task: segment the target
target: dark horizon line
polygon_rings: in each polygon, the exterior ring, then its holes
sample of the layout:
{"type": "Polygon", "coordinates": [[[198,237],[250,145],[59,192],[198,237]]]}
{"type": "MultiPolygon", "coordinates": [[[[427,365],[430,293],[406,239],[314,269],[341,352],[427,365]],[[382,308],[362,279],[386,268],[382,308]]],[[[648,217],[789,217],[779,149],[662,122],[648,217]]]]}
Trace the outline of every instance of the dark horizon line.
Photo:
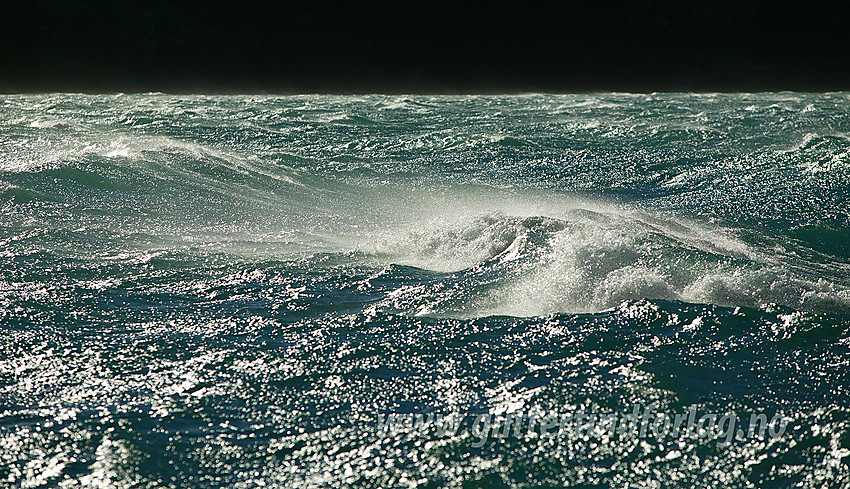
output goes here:
{"type": "Polygon", "coordinates": [[[156,94],[169,95],[178,95],[235,96],[241,95],[282,96],[317,95],[342,96],[371,95],[407,95],[440,96],[499,95],[571,95],[612,94],[617,93],[639,95],[666,94],[747,94],[782,93],[821,94],[850,92],[850,88],[840,89],[761,88],[756,90],[736,89],[640,89],[636,90],[618,89],[586,89],[564,90],[504,89],[462,90],[320,90],[313,91],[299,90],[288,91],[266,90],[221,90],[199,91],[174,90],[55,90],[17,91],[0,89],[0,95],[152,95],[156,94]]]}

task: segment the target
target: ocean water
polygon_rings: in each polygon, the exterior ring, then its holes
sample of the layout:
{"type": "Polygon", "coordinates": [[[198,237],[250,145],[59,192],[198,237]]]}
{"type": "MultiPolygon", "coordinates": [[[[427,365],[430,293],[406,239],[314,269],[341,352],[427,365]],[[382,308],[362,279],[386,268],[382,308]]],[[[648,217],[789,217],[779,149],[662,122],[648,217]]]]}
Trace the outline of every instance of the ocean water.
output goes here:
{"type": "Polygon", "coordinates": [[[0,487],[849,487],[850,478],[850,94],[613,94],[486,96],[335,96],[3,95],[0,106],[0,487]],[[732,414],[741,420],[733,432],[615,434],[567,429],[552,437],[533,429],[505,436],[480,436],[490,422],[533,413],[627,413],[652,404],[655,415],[732,414]],[[387,416],[453,414],[465,421],[459,431],[444,433],[431,425],[386,431],[387,416]],[[750,434],[745,421],[758,414],[782,421],[780,430],[750,434]]]}

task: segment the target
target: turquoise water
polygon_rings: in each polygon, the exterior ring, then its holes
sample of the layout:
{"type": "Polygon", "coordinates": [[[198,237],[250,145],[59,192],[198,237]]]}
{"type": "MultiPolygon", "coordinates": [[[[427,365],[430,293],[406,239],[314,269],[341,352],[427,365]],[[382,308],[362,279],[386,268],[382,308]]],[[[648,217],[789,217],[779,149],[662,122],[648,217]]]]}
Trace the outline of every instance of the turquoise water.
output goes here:
{"type": "Polygon", "coordinates": [[[287,96],[49,95],[0,97],[0,486],[25,487],[598,487],[848,487],[850,452],[850,94],[611,94],[488,96],[287,96]],[[377,421],[388,413],[461,413],[468,416],[517,412],[627,412],[635,404],[656,404],[659,412],[763,414],[788,420],[781,436],[736,436],[723,446],[712,436],[615,438],[576,434],[554,439],[533,435],[489,439],[482,445],[467,433],[381,433],[377,421]]]}

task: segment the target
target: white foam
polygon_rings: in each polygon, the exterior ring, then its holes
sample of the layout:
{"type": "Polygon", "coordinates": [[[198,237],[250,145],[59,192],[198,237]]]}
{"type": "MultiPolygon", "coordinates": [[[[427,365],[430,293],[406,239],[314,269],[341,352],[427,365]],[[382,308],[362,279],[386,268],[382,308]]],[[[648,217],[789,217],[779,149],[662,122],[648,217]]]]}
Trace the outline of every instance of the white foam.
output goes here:
{"type": "Polygon", "coordinates": [[[450,293],[417,290],[414,296],[403,291],[393,297],[393,308],[404,310],[408,305],[414,313],[474,317],[490,315],[537,316],[561,312],[598,312],[629,300],[650,299],[677,300],[733,306],[758,306],[769,302],[806,310],[850,310],[850,291],[825,279],[811,280],[794,274],[782,263],[783,257],[766,250],[755,250],[726,232],[680,219],[670,219],[608,205],[554,197],[548,202],[533,194],[518,196],[491,191],[488,198],[478,200],[469,195],[454,202],[434,201],[431,210],[437,217],[407,220],[408,229],[389,228],[382,231],[373,248],[364,250],[390,262],[444,272],[459,272],[467,279],[450,293]]]}

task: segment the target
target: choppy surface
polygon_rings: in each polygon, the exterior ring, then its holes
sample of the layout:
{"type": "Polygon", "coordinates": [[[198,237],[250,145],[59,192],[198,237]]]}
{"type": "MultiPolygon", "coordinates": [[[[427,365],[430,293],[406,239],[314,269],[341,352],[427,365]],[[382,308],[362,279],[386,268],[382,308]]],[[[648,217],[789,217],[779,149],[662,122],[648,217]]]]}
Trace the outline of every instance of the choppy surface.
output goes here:
{"type": "Polygon", "coordinates": [[[608,95],[480,97],[174,97],[156,94],[133,96],[4,96],[0,105],[0,325],[0,346],[0,481],[13,486],[113,487],[394,486],[518,486],[721,485],[735,487],[843,487],[850,483],[848,352],[850,344],[850,95],[781,93],[746,95],[608,95]],[[782,414],[794,420],[781,439],[736,441],[721,450],[710,440],[649,440],[628,444],[583,440],[507,439],[472,448],[467,438],[380,437],[373,422],[379,412],[498,412],[506,404],[559,410],[582,406],[624,410],[637,400],[677,412],[697,403],[703,411],[782,414]]]}

